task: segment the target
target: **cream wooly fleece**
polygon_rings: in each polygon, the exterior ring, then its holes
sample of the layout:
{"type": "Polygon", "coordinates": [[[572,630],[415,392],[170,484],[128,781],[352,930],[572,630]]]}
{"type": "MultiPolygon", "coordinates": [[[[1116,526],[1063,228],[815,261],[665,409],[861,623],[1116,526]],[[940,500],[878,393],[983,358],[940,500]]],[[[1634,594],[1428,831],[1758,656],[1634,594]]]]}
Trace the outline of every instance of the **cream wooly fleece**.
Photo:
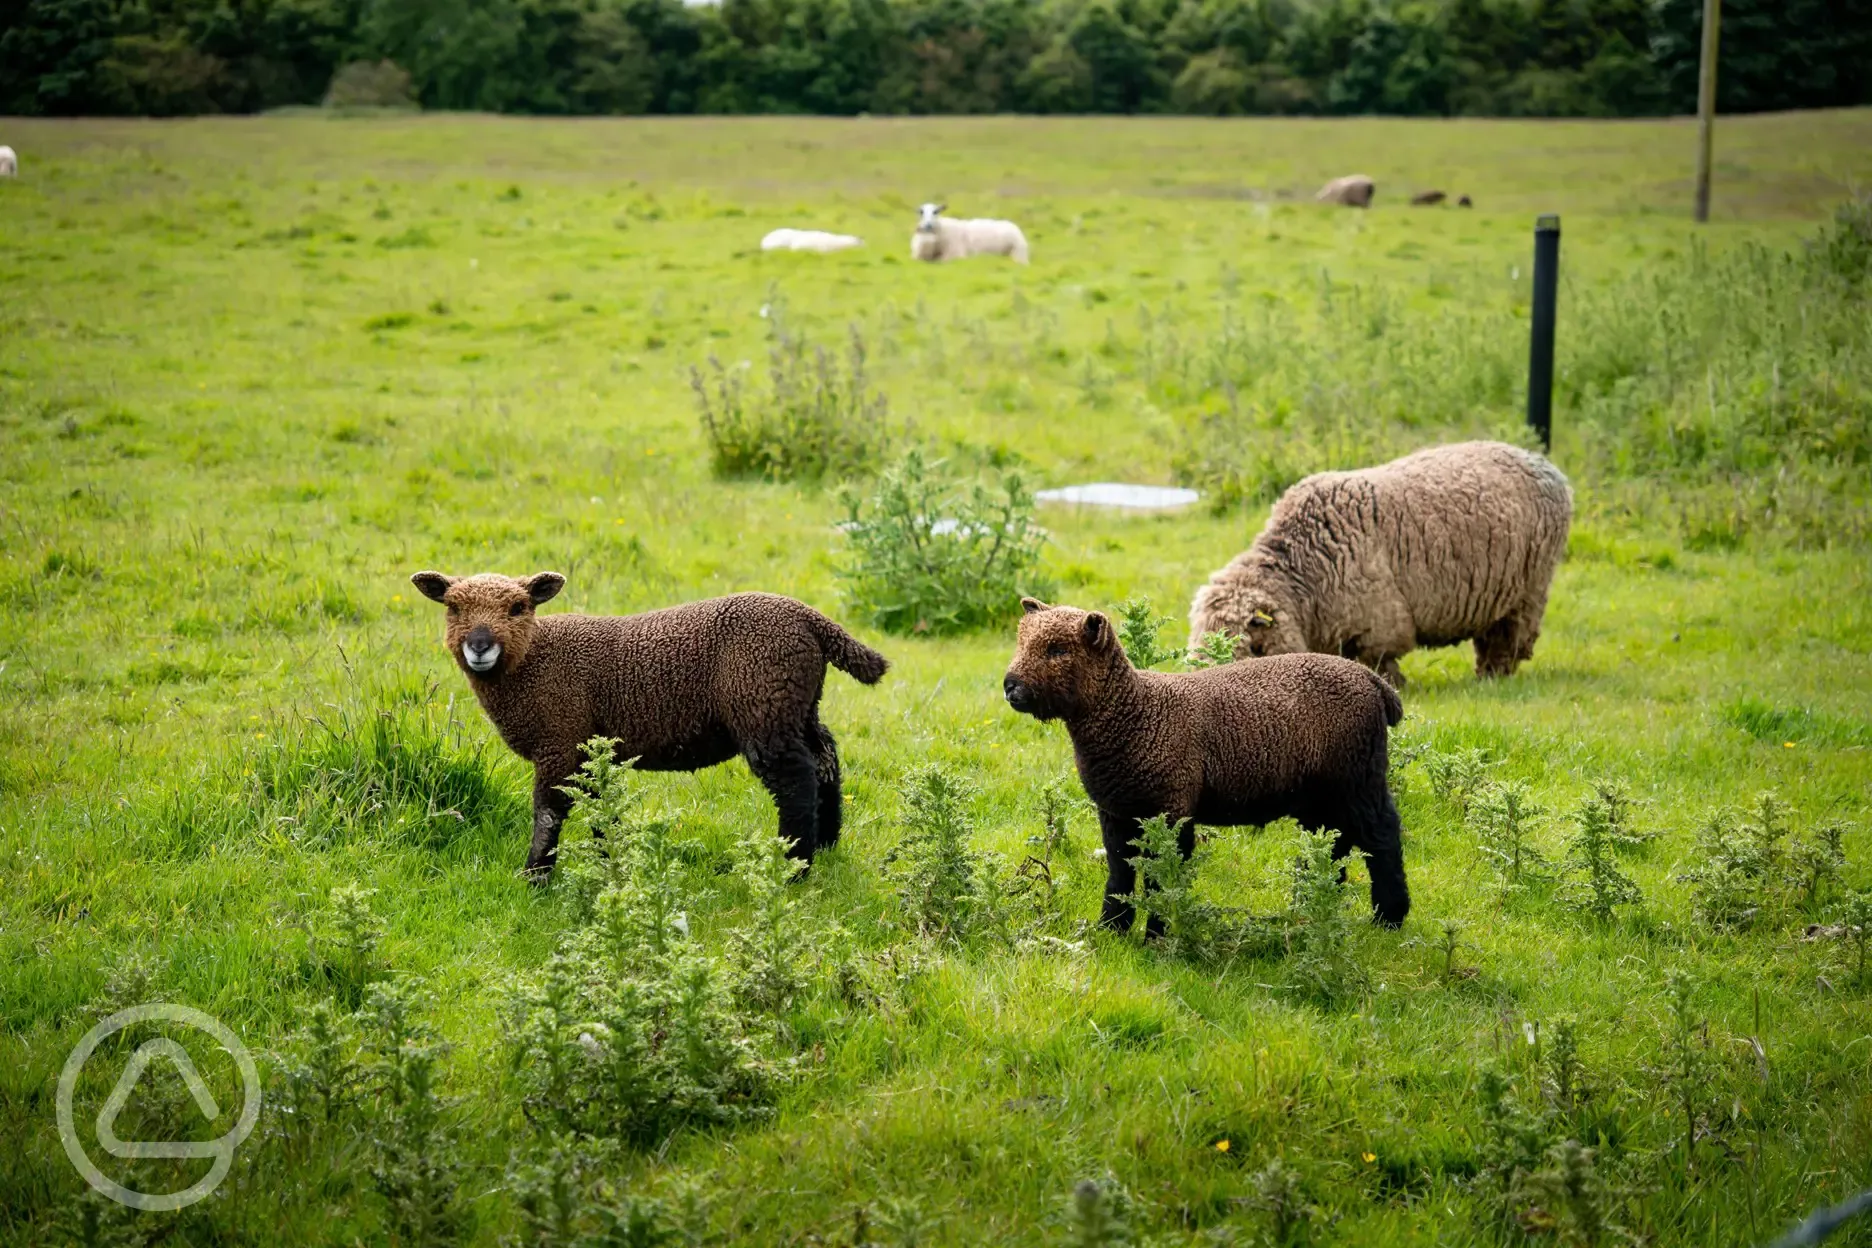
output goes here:
{"type": "Polygon", "coordinates": [[[1314,650],[1356,658],[1401,687],[1398,658],[1418,646],[1442,646],[1473,639],[1478,676],[1507,676],[1531,656],[1540,631],[1551,579],[1567,545],[1572,498],[1565,476],[1538,454],[1499,442],[1470,442],[1427,449],[1375,468],[1309,476],[1284,493],[1254,544],[1211,578],[1194,596],[1190,617],[1192,649],[1211,631],[1235,637],[1238,658],[1314,650]]]}

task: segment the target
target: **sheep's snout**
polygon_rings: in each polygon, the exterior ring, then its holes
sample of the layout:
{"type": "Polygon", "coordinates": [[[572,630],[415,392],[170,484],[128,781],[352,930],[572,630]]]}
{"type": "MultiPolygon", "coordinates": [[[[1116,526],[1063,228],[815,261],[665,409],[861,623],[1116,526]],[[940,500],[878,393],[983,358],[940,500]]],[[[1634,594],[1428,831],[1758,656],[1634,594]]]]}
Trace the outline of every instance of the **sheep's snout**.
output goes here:
{"type": "Polygon", "coordinates": [[[1025,714],[1037,713],[1038,700],[1033,690],[1016,677],[1013,673],[1009,672],[1004,678],[1003,686],[1006,699],[1011,708],[1017,712],[1025,714]]]}
{"type": "Polygon", "coordinates": [[[465,637],[461,648],[463,659],[468,668],[477,673],[485,673],[491,671],[499,661],[503,647],[494,637],[492,631],[485,626],[478,626],[465,637]]]}

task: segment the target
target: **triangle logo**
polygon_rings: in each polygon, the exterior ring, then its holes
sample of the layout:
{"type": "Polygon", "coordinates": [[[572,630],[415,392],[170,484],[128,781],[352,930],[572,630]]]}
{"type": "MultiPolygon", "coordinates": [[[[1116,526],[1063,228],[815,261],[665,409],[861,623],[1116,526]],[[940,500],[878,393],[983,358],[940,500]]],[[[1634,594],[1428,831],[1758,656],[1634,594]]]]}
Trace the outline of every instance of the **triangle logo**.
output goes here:
{"type": "Polygon", "coordinates": [[[115,1125],[129,1098],[151,1063],[158,1058],[167,1058],[178,1071],[197,1106],[208,1121],[213,1122],[220,1114],[218,1105],[187,1051],[173,1039],[162,1037],[149,1040],[136,1049],[100,1111],[96,1123],[97,1137],[105,1152],[120,1158],[202,1158],[215,1156],[225,1149],[223,1141],[124,1141],[116,1134],[115,1125]]]}

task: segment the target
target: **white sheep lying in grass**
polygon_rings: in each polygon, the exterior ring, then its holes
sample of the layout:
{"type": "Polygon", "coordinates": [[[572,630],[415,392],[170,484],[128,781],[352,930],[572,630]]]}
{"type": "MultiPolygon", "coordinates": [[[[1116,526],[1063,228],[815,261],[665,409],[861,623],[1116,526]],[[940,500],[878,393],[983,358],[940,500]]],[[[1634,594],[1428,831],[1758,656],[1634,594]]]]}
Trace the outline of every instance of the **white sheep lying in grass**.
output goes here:
{"type": "Polygon", "coordinates": [[[1370,177],[1360,174],[1355,174],[1337,178],[1325,184],[1315,196],[1317,201],[1361,208],[1369,208],[1375,194],[1375,184],[1370,177]]]}
{"type": "Polygon", "coordinates": [[[770,232],[762,239],[761,246],[762,251],[800,251],[826,253],[862,246],[864,241],[857,236],[814,230],[780,228],[770,232]]]}
{"type": "Polygon", "coordinates": [[[912,259],[932,262],[963,259],[979,255],[1005,255],[1022,265],[1029,262],[1028,244],[1021,230],[1012,222],[995,219],[955,219],[941,216],[947,205],[924,203],[919,210],[919,220],[911,241],[912,259]]]}
{"type": "Polygon", "coordinates": [[[16,176],[18,171],[18,162],[16,153],[10,146],[0,145],[0,176],[16,176]]]}

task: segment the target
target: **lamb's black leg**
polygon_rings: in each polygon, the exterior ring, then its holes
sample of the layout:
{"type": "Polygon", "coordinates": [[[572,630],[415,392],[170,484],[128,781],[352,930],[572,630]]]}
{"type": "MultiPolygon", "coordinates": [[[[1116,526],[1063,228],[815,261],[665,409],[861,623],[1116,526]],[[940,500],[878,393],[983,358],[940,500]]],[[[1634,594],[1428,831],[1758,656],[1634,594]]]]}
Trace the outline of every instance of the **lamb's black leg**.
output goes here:
{"type": "Polygon", "coordinates": [[[1132,900],[1136,882],[1136,868],[1129,860],[1139,854],[1135,842],[1139,834],[1138,821],[1112,814],[1100,809],[1098,813],[1107,863],[1108,877],[1101,909],[1100,925],[1109,930],[1122,933],[1129,932],[1135,921],[1135,910],[1132,900]]]}
{"type": "Polygon", "coordinates": [[[769,791],[778,809],[780,837],[793,843],[789,856],[809,862],[818,845],[817,832],[819,789],[815,749],[799,736],[747,747],[746,757],[751,769],[769,791]]]}
{"type": "Polygon", "coordinates": [[[571,797],[560,790],[570,774],[571,768],[561,766],[555,761],[537,763],[533,799],[533,834],[525,871],[526,877],[535,884],[543,885],[548,881],[556,861],[556,852],[562,824],[571,807],[571,797]]]}
{"type": "MultiPolygon", "coordinates": [[[[1186,862],[1193,853],[1197,832],[1194,821],[1186,818],[1178,826],[1178,852],[1186,862]]],[[[1165,935],[1166,926],[1163,917],[1153,910],[1147,916],[1145,929],[1147,938],[1156,939],[1165,935]]],[[[1145,896],[1157,890],[1158,885],[1146,876],[1144,883],[1145,896]]]]}
{"type": "Polygon", "coordinates": [[[1368,856],[1372,907],[1375,919],[1385,926],[1395,928],[1401,925],[1410,910],[1410,900],[1401,851],[1401,822],[1389,789],[1382,791],[1381,802],[1369,819],[1360,844],[1368,856]]]}
{"type": "Polygon", "coordinates": [[[817,848],[826,848],[838,842],[842,825],[842,774],[835,739],[822,723],[815,723],[817,795],[818,799],[817,848]]]}
{"type": "MultiPolygon", "coordinates": [[[[1353,807],[1344,812],[1334,825],[1339,829],[1332,851],[1334,861],[1342,859],[1355,848],[1366,853],[1373,917],[1380,924],[1393,928],[1400,926],[1409,912],[1410,900],[1401,854],[1401,822],[1389,791],[1384,789],[1381,802],[1371,804],[1371,808],[1353,807]]],[[[1340,873],[1341,883],[1347,878],[1343,866],[1340,873]]]]}

